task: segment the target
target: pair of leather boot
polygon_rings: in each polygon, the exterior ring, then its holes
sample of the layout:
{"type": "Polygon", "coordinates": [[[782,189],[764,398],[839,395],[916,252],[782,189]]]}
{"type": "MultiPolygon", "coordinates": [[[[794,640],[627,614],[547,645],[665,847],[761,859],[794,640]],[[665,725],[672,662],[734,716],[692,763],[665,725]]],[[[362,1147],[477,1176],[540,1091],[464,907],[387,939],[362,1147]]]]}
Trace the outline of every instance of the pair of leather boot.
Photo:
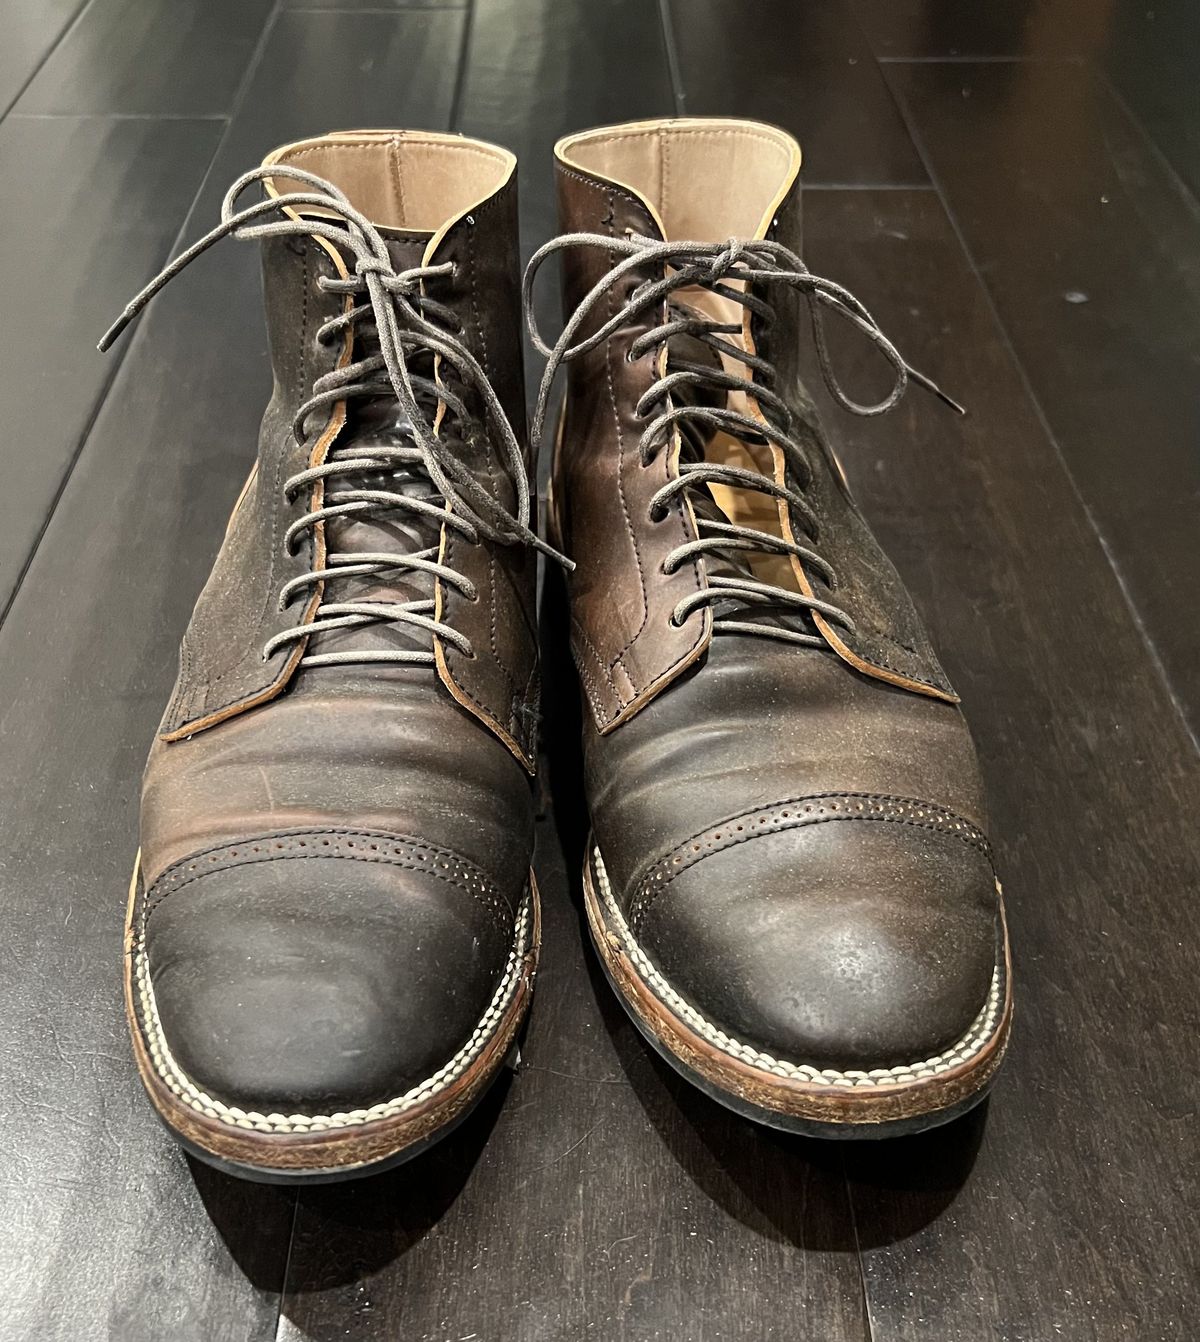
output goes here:
{"type": "Polygon", "coordinates": [[[539,945],[539,896],[531,867],[539,698],[535,580],[539,551],[569,571],[571,642],[583,697],[585,789],[592,827],[583,879],[589,924],[605,971],[638,1027],[672,1064],[724,1105],[779,1128],[847,1137],[911,1130],[949,1119],[982,1096],[1004,1051],[1011,1008],[1006,937],[974,751],[955,697],[898,577],[859,515],[800,377],[801,355],[812,345],[836,400],[859,414],[888,410],[916,375],[852,294],[807,270],[799,256],[798,146],[785,132],[749,121],[678,120],[622,125],[568,137],[555,149],[562,234],[533,257],[524,292],[547,257],[562,254],[567,326],[549,356],[532,434],[525,423],[515,157],[492,144],[422,131],[337,133],[281,148],[230,188],[219,227],[182,255],[132,303],[104,345],[172,275],[224,235],[260,241],[274,385],[253,467],[181,647],[179,676],[148,761],[127,923],[125,990],[138,1067],[154,1105],[176,1137],[199,1157],[261,1180],[345,1178],[409,1158],[466,1114],[510,1056],[530,1002],[539,945]],[[837,382],[824,336],[828,318],[849,320],[893,367],[894,390],[879,406],[857,406],[837,382]],[[556,429],[547,539],[539,538],[534,467],[554,373],[565,364],[568,389],[556,429]]]}

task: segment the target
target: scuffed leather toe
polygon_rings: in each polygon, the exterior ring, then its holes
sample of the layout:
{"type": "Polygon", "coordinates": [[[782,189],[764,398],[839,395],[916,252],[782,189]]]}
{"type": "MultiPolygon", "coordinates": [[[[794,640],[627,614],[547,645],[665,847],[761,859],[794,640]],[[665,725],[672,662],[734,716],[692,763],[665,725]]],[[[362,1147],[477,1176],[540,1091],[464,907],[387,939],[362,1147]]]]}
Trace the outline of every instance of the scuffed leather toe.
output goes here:
{"type": "Polygon", "coordinates": [[[146,951],[157,1012],[170,1054],[192,1083],[223,1103],[251,1111],[320,1114],[366,1107],[402,1095],[434,1073],[465,1045],[483,1016],[503,974],[512,943],[513,914],[474,867],[439,848],[374,832],[309,831],[267,836],[186,859],[162,875],[146,896],[146,951]]]}
{"type": "Polygon", "coordinates": [[[917,1062],[934,1056],[966,1034],[988,997],[997,947],[998,896],[987,850],[952,829],[844,818],[836,823],[767,830],[724,847],[697,842],[659,865],[666,874],[634,910],[634,934],[658,969],[701,1015],[734,1038],[779,1059],[826,1068],[867,1070],[917,1062]]]}

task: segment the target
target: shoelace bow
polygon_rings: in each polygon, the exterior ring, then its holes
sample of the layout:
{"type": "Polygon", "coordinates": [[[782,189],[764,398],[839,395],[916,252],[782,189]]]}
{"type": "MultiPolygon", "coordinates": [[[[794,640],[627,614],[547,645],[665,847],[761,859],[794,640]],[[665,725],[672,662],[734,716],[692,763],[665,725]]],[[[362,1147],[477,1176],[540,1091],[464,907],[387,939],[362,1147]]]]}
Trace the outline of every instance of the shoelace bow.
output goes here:
{"type": "MultiPolygon", "coordinates": [[[[284,236],[319,236],[333,243],[344,258],[354,257],[350,279],[319,278],[318,285],[327,292],[367,299],[323,324],[316,337],[325,344],[371,322],[380,351],[318,377],[291,428],[297,445],[305,444],[307,420],[313,413],[354,397],[394,396],[407,417],[412,442],[375,447],[334,445],[324,462],[291,476],[283,487],[288,504],[317,480],[339,487],[324,494],[323,504],[290,523],[284,543],[292,554],[302,535],[330,518],[417,515],[458,532],[472,545],[482,537],[498,545],[526,544],[571,567],[531,529],[530,486],[521,447],[487,375],[458,335],[462,330],[452,310],[423,294],[423,281],[453,272],[453,262],[396,271],[380,232],[333,183],[298,168],[279,165],[248,170],[231,185],[221,206],[221,223],[166,266],[129,304],[98,345],[104,352],[157,293],[199,255],[228,235],[244,240],[284,236]],[[444,433],[451,418],[466,432],[471,416],[463,399],[446,383],[446,368],[480,396],[486,430],[499,449],[514,485],[517,506],[512,514],[475,480],[444,433]],[[252,183],[275,175],[302,182],[314,189],[271,197],[236,211],[237,200],[252,183]],[[426,499],[371,486],[368,478],[391,472],[425,473],[435,493],[426,499]],[[408,366],[414,355],[442,361],[436,379],[420,375],[408,366]],[[283,211],[318,208],[326,215],[289,218],[283,211]],[[252,222],[275,212],[284,216],[271,222],[252,222]]],[[[468,657],[475,655],[466,636],[434,617],[433,597],[403,602],[322,600],[312,621],[274,635],[263,648],[264,662],[284,646],[327,631],[388,623],[444,639],[468,657]]],[[[474,584],[438,559],[437,545],[414,552],[327,552],[324,564],[286,582],[278,597],[281,611],[300,595],[334,579],[422,572],[474,599],[474,584]]],[[[432,650],[363,650],[304,655],[302,666],[365,662],[435,663],[432,650]]]]}
{"type": "MultiPolygon", "coordinates": [[[[713,484],[754,491],[786,502],[810,542],[818,541],[819,524],[805,494],[814,472],[793,432],[796,415],[774,389],[776,371],[766,360],[723,337],[740,335],[741,323],[723,323],[670,299],[679,289],[704,288],[749,310],[766,328],[774,318],[773,306],[751,291],[752,285],[780,285],[797,291],[807,300],[820,370],[833,397],[845,409],[862,417],[887,413],[901,400],[911,379],[961,414],[966,412],[931,381],[908,365],[862,303],[843,287],[808,270],[798,255],[774,241],[732,239],[725,243],[663,242],[630,234],[625,237],[580,233],[560,236],[537,250],[527,268],[522,291],[526,322],[533,345],[547,358],[533,421],[533,442],[541,444],[554,381],[559,366],[590,353],[619,329],[667,303],[667,320],[632,340],[628,357],[636,359],[678,337],[694,337],[717,355],[716,367],[669,355],[664,375],[653,383],[635,407],[636,417],[648,423],[639,441],[640,460],[648,466],[677,431],[682,444],[677,475],[654,494],[648,506],[651,520],[659,520],[674,496],[713,484]],[[542,263],[555,252],[590,247],[622,257],[581,300],[552,348],[539,332],[532,301],[535,278],[542,263]],[[828,309],[863,332],[896,373],[890,393],[878,403],[861,405],[844,392],[831,362],[823,320],[828,309]],[[750,444],[774,443],[784,455],[790,484],[779,484],[757,470],[704,460],[705,444],[719,430],[750,444]],[[673,394],[689,388],[747,393],[757,401],[762,420],[730,407],[673,399],[673,394]],[[582,339],[580,330],[599,304],[631,272],[651,270],[613,314],[582,339]],[[746,367],[745,377],[728,372],[721,354],[746,367]]],[[[698,538],[674,549],[662,564],[666,574],[696,557],[740,551],[793,556],[822,576],[831,591],[839,586],[833,568],[815,549],[748,526],[711,518],[696,510],[698,538]]],[[[754,579],[722,574],[676,605],[670,620],[678,626],[697,608],[724,603],[817,612],[853,632],[855,622],[846,611],[817,597],[754,579]]],[[[737,610],[714,610],[714,632],[750,633],[808,645],[827,646],[819,634],[732,618],[737,610]]]]}

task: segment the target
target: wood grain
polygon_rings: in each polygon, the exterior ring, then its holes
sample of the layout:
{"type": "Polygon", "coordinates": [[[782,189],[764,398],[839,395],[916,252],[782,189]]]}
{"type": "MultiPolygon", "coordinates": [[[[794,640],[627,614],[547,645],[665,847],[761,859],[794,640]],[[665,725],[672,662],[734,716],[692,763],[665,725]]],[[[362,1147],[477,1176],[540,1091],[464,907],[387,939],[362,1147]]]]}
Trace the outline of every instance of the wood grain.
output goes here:
{"type": "MultiPolygon", "coordinates": [[[[915,392],[885,422],[835,421],[847,468],[864,510],[910,586],[963,703],[983,761],[1013,941],[1016,1015],[1008,1061],[979,1128],[939,1140],[937,1133],[846,1156],[874,1338],[1000,1339],[1181,1338],[1194,1289],[1197,1151],[1193,1114],[1197,1016],[1194,982],[1195,890],[1200,887],[1200,860],[1190,836],[1200,789],[1194,746],[1135,624],[1089,520],[1022,386],[1021,373],[937,198],[926,193],[814,193],[806,212],[806,259],[862,296],[906,357],[971,407],[964,421],[915,392]],[[910,1220],[960,1178],[968,1155],[975,1162],[946,1213],[913,1233],[910,1220]]],[[[879,373],[862,347],[839,339],[833,353],[849,384],[865,392],[879,373]]]]}
{"type": "Polygon", "coordinates": [[[145,0],[92,0],[53,51],[15,106],[17,112],[43,114],[226,115],[271,9],[271,0],[175,0],[171,3],[149,3],[145,0]]]}
{"type": "Polygon", "coordinates": [[[0,180],[23,185],[0,196],[0,232],[9,243],[0,254],[0,284],[8,314],[0,376],[0,406],[5,432],[4,487],[0,494],[0,613],[7,606],[90,422],[120,362],[98,357],[95,342],[132,293],[165,261],[219,138],[220,126],[204,122],[123,122],[74,118],[42,120],[10,116],[0,123],[0,180]]]}
{"type": "Polygon", "coordinates": [[[1187,616],[1200,582],[1200,450],[1200,209],[1147,150],[1140,135],[1091,70],[1076,65],[1042,62],[1025,65],[913,64],[887,66],[888,77],[925,152],[976,267],[985,282],[1057,446],[1197,735],[1200,731],[1200,621],[1187,616]]]}

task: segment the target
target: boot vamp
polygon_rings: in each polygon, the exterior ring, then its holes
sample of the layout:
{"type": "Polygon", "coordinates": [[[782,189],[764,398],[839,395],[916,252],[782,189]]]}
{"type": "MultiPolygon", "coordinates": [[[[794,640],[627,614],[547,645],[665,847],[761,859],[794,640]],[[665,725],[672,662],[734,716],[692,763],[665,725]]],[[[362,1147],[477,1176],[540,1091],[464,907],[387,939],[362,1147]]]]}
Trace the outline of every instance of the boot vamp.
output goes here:
{"type": "Polygon", "coordinates": [[[532,844],[532,799],[527,775],[508,750],[447,694],[430,667],[379,667],[303,669],[285,695],[186,740],[154,743],[145,773],[142,804],[142,870],[148,882],[171,863],[197,851],[250,834],[297,827],[330,826],[385,830],[422,839],[457,853],[484,869],[508,899],[525,887],[532,844]]]}
{"type": "Polygon", "coordinates": [[[423,1083],[465,1047],[510,970],[517,912],[525,898],[532,844],[532,798],[527,776],[506,749],[448,696],[427,667],[305,670],[282,698],[180,742],[154,744],[144,780],[142,815],[143,939],[157,1017],[176,1064],[198,1089],[226,1104],[263,1112],[332,1113],[387,1101],[423,1083]]]}
{"type": "Polygon", "coordinates": [[[647,955],[671,985],[718,1029],[775,1057],[843,1068],[887,1066],[929,1057],[965,1033],[985,1002],[995,965],[998,903],[986,840],[981,783],[970,735],[956,706],[896,689],[852,671],[831,654],[738,635],[717,635],[706,662],[606,738],[587,732],[587,785],[595,838],[622,914],[647,955]]]}

